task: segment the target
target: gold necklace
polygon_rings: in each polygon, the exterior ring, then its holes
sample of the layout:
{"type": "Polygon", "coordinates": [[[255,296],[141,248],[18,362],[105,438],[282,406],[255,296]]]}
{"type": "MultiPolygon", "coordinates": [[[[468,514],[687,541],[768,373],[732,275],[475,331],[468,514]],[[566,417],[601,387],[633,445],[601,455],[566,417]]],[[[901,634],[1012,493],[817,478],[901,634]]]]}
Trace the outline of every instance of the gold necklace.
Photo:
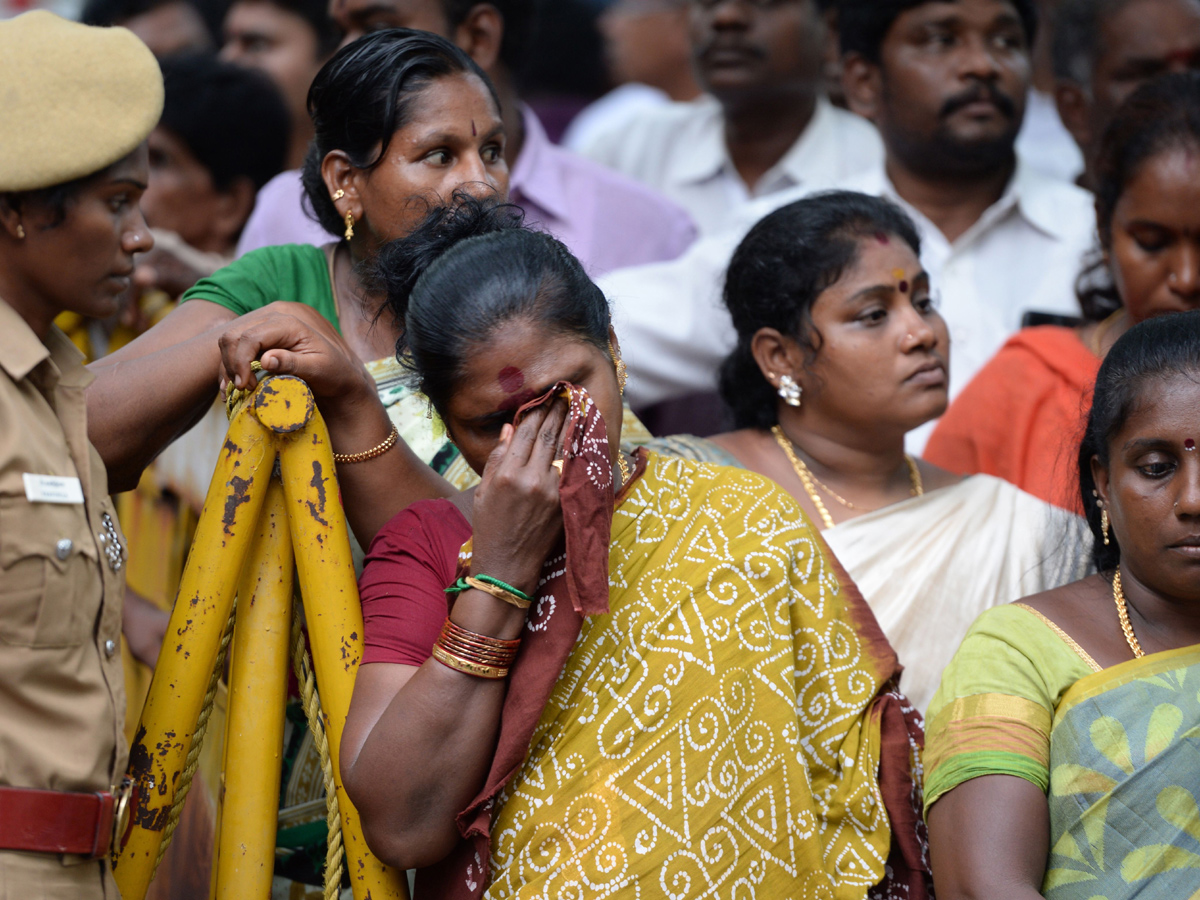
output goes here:
{"type": "Polygon", "coordinates": [[[1144,652],[1133,630],[1128,613],[1126,601],[1123,590],[1120,571],[1118,567],[1113,580],[1113,597],[1117,608],[1120,625],[1128,645],[1133,653],[1134,657],[1139,659],[1144,657],[1144,652]]]}
{"type": "MultiPolygon", "coordinates": [[[[815,477],[809,468],[798,456],[795,451],[795,446],[783,431],[781,426],[777,424],[771,430],[777,442],[785,454],[827,528],[834,528],[834,522],[825,505],[816,491],[817,485],[842,506],[857,511],[874,512],[855,505],[841,496],[815,477]]],[[[924,492],[922,477],[914,458],[906,454],[905,458],[912,486],[911,495],[918,497],[923,496],[924,492]]]]}

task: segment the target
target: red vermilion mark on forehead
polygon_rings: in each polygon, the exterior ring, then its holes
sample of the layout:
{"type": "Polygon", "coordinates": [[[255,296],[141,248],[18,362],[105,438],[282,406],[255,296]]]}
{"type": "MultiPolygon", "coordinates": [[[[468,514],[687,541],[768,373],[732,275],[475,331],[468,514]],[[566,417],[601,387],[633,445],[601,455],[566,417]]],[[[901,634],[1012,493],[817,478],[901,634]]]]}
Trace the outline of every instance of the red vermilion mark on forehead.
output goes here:
{"type": "Polygon", "coordinates": [[[504,368],[498,373],[497,380],[501,388],[507,393],[512,393],[521,389],[524,385],[525,381],[523,373],[519,368],[510,366],[504,368]]]}
{"type": "Polygon", "coordinates": [[[1184,441],[1184,446],[1187,451],[1194,451],[1196,448],[1196,443],[1194,439],[1189,439],[1184,441]]]}
{"type": "Polygon", "coordinates": [[[473,120],[472,120],[471,124],[472,132],[472,136],[477,136],[477,133],[476,126],[473,120]]]}
{"type": "Polygon", "coordinates": [[[889,236],[885,233],[881,231],[877,231],[874,236],[877,241],[882,245],[886,245],[890,244],[890,240],[889,236]]]}

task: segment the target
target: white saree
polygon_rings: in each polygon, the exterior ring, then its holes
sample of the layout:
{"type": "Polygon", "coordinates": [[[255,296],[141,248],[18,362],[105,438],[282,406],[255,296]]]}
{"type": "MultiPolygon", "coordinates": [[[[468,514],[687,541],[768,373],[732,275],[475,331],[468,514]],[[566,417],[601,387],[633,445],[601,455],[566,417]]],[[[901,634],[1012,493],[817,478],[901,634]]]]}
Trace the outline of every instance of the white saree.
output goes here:
{"type": "Polygon", "coordinates": [[[1082,518],[1048,504],[1002,480],[978,474],[958,483],[853,519],[821,533],[859,587],[905,668],[900,688],[923,713],[938,687],[941,675],[973,621],[984,610],[1077,580],[1089,572],[1091,537],[1082,518]]]}

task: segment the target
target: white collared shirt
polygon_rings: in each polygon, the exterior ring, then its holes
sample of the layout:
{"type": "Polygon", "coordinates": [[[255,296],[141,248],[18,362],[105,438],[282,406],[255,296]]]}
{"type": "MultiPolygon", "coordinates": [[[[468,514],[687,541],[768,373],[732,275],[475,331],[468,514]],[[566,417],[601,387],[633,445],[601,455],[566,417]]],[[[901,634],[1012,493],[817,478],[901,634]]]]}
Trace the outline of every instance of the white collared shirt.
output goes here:
{"type": "MultiPolygon", "coordinates": [[[[1019,327],[1024,313],[1033,310],[1078,315],[1074,286],[1084,256],[1094,243],[1095,226],[1092,196],[1076,186],[1042,175],[1020,162],[1004,194],[952,245],[931,221],[899,197],[881,165],[836,187],[887,197],[900,205],[914,220],[923,244],[921,256],[951,335],[950,371],[951,395],[955,395],[1019,327]]],[[[615,326],[629,370],[628,396],[635,408],[716,387],[716,370],[737,341],[732,323],[721,301],[724,273],[734,250],[753,223],[775,209],[811,194],[801,187],[747,205],[734,228],[700,240],[676,261],[616,271],[598,281],[614,307],[615,326]]],[[[923,447],[930,425],[911,434],[910,449],[923,447]]]]}
{"type": "Polygon", "coordinates": [[[819,185],[840,180],[880,163],[885,153],[875,127],[867,120],[833,106],[824,98],[819,98],[808,127],[782,158],[766,172],[751,191],[742,180],[729,157],[725,141],[723,112],[718,102],[708,95],[689,102],[670,104],[637,112],[619,127],[594,136],[581,150],[584,155],[656,189],[687,210],[703,236],[728,228],[734,212],[749,200],[792,188],[819,185]]]}

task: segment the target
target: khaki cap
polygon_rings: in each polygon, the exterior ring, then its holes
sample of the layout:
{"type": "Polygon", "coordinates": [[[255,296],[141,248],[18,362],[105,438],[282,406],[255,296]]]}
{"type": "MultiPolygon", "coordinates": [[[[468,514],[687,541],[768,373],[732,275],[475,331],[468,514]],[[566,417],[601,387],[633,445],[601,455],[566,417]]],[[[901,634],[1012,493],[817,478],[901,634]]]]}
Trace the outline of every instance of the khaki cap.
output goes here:
{"type": "Polygon", "coordinates": [[[145,139],[161,117],[164,93],[161,71],[151,51],[129,29],[85,26],[44,11],[32,11],[0,23],[0,191],[21,191],[46,188],[97,172],[128,155],[145,139]]]}

